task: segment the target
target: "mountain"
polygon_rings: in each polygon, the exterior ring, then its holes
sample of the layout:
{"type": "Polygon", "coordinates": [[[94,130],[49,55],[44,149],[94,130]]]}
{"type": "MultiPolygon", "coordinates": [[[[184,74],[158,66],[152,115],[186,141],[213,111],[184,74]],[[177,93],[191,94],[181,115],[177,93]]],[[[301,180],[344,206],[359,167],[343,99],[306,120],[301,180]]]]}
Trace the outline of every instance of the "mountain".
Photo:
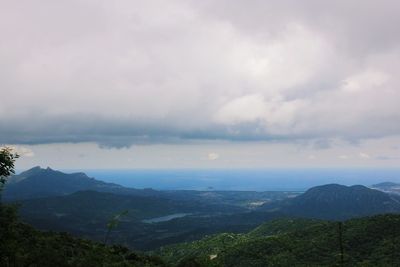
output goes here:
{"type": "Polygon", "coordinates": [[[240,234],[224,233],[206,237],[197,241],[168,246],[158,250],[154,253],[160,256],[164,261],[172,266],[254,266],[258,267],[281,266],[400,266],[400,251],[397,246],[400,239],[400,215],[394,215],[390,214],[349,220],[342,223],[327,221],[296,219],[283,219],[267,222],[247,234],[240,234]]]}
{"type": "Polygon", "coordinates": [[[48,168],[44,169],[39,167],[35,167],[16,175],[10,177],[3,192],[3,200],[7,201],[11,201],[53,196],[64,196],[75,192],[88,190],[102,192],[107,192],[116,194],[153,197],[160,197],[168,199],[173,199],[177,201],[194,201],[212,205],[216,203],[220,204],[233,205],[253,209],[261,203],[279,200],[298,194],[298,192],[285,192],[273,191],[265,192],[243,191],[206,191],[184,190],[175,190],[161,191],[150,189],[141,189],[129,188],[116,184],[103,182],[89,177],[83,173],[65,173],[48,168]]]}
{"type": "Polygon", "coordinates": [[[116,184],[103,182],[89,177],[85,174],[80,172],[68,174],[48,168],[45,169],[38,166],[21,173],[21,174],[12,176],[7,183],[3,193],[3,199],[7,201],[15,200],[36,198],[50,196],[57,196],[70,194],[78,191],[91,190],[102,192],[109,192],[123,194],[148,195],[157,195],[155,191],[150,189],[146,190],[140,190],[128,188],[116,184]]]}
{"type": "Polygon", "coordinates": [[[384,183],[375,184],[371,186],[374,190],[375,189],[388,193],[395,194],[400,194],[400,184],[391,182],[382,182],[384,183]]]}
{"type": "Polygon", "coordinates": [[[387,213],[395,213],[400,212],[400,203],[397,199],[386,193],[359,185],[349,186],[334,184],[325,185],[314,187],[308,190],[303,194],[291,199],[287,199],[282,201],[263,205],[260,209],[264,211],[279,211],[292,216],[312,218],[340,220],[355,217],[367,216],[371,215],[387,213]]]}

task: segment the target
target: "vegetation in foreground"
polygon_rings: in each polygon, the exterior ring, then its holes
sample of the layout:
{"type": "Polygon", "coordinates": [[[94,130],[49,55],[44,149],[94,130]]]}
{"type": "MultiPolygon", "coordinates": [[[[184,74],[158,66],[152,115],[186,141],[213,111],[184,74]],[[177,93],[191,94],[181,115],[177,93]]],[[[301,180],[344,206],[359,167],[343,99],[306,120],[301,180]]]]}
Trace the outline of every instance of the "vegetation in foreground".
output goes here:
{"type": "Polygon", "coordinates": [[[26,224],[19,222],[16,216],[15,207],[2,205],[0,207],[0,266],[21,266],[44,267],[83,266],[81,267],[116,266],[165,266],[162,260],[156,256],[152,256],[130,251],[126,248],[121,246],[107,246],[103,244],[83,239],[73,237],[66,233],[44,232],[38,231],[26,224]]]}
{"type": "Polygon", "coordinates": [[[400,266],[400,215],[382,215],[350,220],[343,223],[303,219],[281,219],[268,222],[245,234],[235,234],[225,233],[206,237],[201,240],[164,247],[149,254],[134,252],[122,246],[107,246],[100,243],[73,237],[66,233],[40,232],[29,226],[18,221],[15,214],[15,208],[3,205],[0,209],[0,266],[143,266],[400,266]]]}
{"type": "Polygon", "coordinates": [[[220,234],[208,237],[195,242],[179,244],[162,248],[156,252],[167,262],[174,266],[215,266],[357,266],[400,266],[400,215],[392,215],[388,214],[349,220],[345,222],[335,222],[301,219],[284,219],[267,222],[247,234],[220,234]]]}

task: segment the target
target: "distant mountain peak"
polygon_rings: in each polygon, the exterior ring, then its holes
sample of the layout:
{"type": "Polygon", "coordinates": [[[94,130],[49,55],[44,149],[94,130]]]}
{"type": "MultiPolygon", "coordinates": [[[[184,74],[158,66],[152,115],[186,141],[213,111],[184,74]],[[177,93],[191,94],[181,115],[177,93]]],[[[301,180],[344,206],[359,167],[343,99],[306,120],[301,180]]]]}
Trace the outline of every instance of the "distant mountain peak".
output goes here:
{"type": "Polygon", "coordinates": [[[326,219],[345,219],[358,216],[362,216],[373,215],[383,213],[400,212],[400,206],[399,202],[386,193],[360,185],[347,186],[336,184],[328,184],[311,188],[304,193],[294,198],[281,203],[266,204],[264,209],[271,210],[278,210],[288,214],[302,217],[326,219]]]}
{"type": "Polygon", "coordinates": [[[59,172],[49,167],[45,168],[40,167],[42,166],[36,166],[20,173],[19,175],[22,176],[30,176],[43,173],[54,172],[59,172]]]}
{"type": "Polygon", "coordinates": [[[117,184],[103,182],[89,177],[84,172],[72,173],[66,173],[52,169],[53,168],[48,167],[44,169],[39,166],[36,166],[30,169],[12,177],[10,179],[6,186],[3,197],[6,199],[23,199],[47,196],[62,195],[68,194],[82,190],[90,190],[112,192],[118,190],[129,190],[117,184]]]}
{"type": "Polygon", "coordinates": [[[362,185],[355,185],[349,186],[337,184],[325,184],[327,185],[322,185],[313,187],[308,190],[303,195],[314,192],[327,193],[331,193],[339,191],[349,191],[347,192],[358,190],[367,190],[365,191],[372,190],[372,189],[362,185]]]}
{"type": "Polygon", "coordinates": [[[27,170],[22,172],[21,174],[25,174],[37,172],[42,170],[41,166],[36,166],[34,167],[33,167],[27,170]]]}
{"type": "Polygon", "coordinates": [[[33,168],[26,170],[29,171],[34,170],[38,170],[42,169],[41,166],[37,165],[39,166],[31,167],[33,168]]]}

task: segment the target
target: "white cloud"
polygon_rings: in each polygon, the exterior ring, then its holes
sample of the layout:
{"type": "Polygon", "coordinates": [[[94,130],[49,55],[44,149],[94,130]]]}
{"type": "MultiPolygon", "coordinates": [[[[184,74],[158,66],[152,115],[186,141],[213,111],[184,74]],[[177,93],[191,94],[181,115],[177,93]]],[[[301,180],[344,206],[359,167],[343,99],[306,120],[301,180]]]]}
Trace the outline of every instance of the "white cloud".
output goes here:
{"type": "Polygon", "coordinates": [[[245,95],[223,105],[218,111],[215,116],[215,121],[224,125],[233,126],[248,123],[256,123],[259,131],[264,134],[287,134],[295,118],[297,112],[301,110],[305,104],[302,100],[285,101],[282,97],[278,96],[267,101],[263,95],[245,95]]]}
{"type": "Polygon", "coordinates": [[[360,152],[359,155],[360,158],[365,159],[369,159],[372,157],[370,155],[366,153],[360,152]]]}
{"type": "Polygon", "coordinates": [[[345,83],[342,90],[347,91],[354,92],[363,90],[364,91],[370,89],[375,90],[373,89],[378,89],[386,83],[390,79],[389,75],[385,73],[378,70],[373,70],[369,69],[367,70],[350,77],[345,80],[345,83]]]}
{"type": "Polygon", "coordinates": [[[9,145],[3,145],[5,146],[0,146],[0,149],[5,148],[10,148],[13,152],[18,154],[19,156],[24,157],[34,157],[35,155],[35,154],[32,149],[25,147],[21,146],[9,145]]]}
{"type": "Polygon", "coordinates": [[[268,112],[268,108],[266,104],[262,95],[247,95],[235,99],[224,105],[219,109],[215,117],[216,121],[225,124],[231,125],[248,122],[253,122],[262,119],[264,119],[268,112]]]}
{"type": "Polygon", "coordinates": [[[208,154],[208,159],[212,161],[216,160],[220,158],[220,155],[218,153],[212,152],[208,154]]]}
{"type": "Polygon", "coordinates": [[[29,157],[33,157],[35,155],[33,151],[31,149],[23,147],[20,147],[19,150],[20,152],[18,153],[22,156],[29,157]]]}
{"type": "Polygon", "coordinates": [[[398,105],[400,97],[400,38],[398,33],[400,2],[386,0],[382,2],[348,1],[332,1],[323,5],[317,0],[308,0],[301,4],[291,0],[248,3],[219,1],[164,1],[152,0],[144,2],[123,0],[115,2],[68,0],[57,1],[41,0],[37,1],[8,1],[0,11],[0,29],[2,36],[0,51],[0,93],[7,96],[0,107],[0,143],[23,143],[27,144],[94,141],[106,146],[128,146],[135,142],[165,142],[180,139],[245,139],[282,140],[339,138],[352,140],[400,135],[400,111],[398,105]]]}

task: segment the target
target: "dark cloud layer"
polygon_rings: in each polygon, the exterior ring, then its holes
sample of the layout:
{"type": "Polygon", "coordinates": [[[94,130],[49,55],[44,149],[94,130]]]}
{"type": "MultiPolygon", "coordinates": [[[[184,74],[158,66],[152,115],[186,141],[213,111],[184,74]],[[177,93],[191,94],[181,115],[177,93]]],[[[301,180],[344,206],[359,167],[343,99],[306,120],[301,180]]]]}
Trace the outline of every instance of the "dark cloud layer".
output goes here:
{"type": "Polygon", "coordinates": [[[312,140],[316,145],[326,146],[329,139],[340,138],[352,141],[365,138],[377,138],[400,135],[400,110],[398,106],[400,78],[400,2],[396,1],[223,1],[119,1],[65,0],[59,1],[41,0],[37,1],[10,1],[3,4],[0,13],[0,28],[2,35],[0,46],[0,143],[32,144],[66,142],[96,142],[105,147],[124,147],[134,143],[173,142],[196,139],[257,140],[312,140]]]}

